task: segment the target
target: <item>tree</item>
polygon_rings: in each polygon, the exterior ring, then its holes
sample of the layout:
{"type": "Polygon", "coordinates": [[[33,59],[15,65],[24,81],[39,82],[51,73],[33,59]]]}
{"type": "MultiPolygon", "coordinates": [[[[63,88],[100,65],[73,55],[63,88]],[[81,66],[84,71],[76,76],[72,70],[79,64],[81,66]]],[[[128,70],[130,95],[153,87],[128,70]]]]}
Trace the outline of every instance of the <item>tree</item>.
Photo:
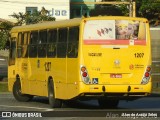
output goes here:
{"type": "MultiPolygon", "coordinates": [[[[117,2],[115,1],[119,2],[121,1],[125,2],[134,1],[136,2],[136,16],[138,17],[142,17],[146,18],[151,22],[149,23],[156,25],[154,26],[159,25],[160,25],[160,0],[102,0],[102,2],[114,2],[112,1],[117,2]]],[[[95,9],[93,10],[91,10],[91,16],[100,15],[109,15],[118,16],[116,15],[121,16],[129,16],[129,6],[127,5],[122,4],[120,5],[97,5],[95,9]]]]}
{"type": "MultiPolygon", "coordinates": [[[[121,10],[120,12],[120,10],[117,6],[113,5],[110,5],[106,4],[108,5],[104,4],[106,5],[102,4],[100,5],[95,5],[95,9],[94,9],[90,11],[90,16],[96,16],[100,15],[104,16],[105,15],[109,16],[112,15],[117,16],[115,15],[119,16],[122,16],[123,15],[121,10]]],[[[104,0],[103,2],[105,2],[104,0]]]]}
{"type": "Polygon", "coordinates": [[[4,20],[0,22],[0,41],[1,39],[0,44],[0,49],[5,49],[6,48],[6,44],[8,40],[9,42],[9,36],[10,36],[9,32],[14,25],[14,24],[8,21],[7,21],[4,20]]]}
{"type": "Polygon", "coordinates": [[[8,21],[2,20],[0,18],[0,41],[1,39],[0,44],[0,49],[2,49],[6,48],[6,44],[9,43],[6,41],[9,41],[10,34],[9,33],[12,28],[12,27],[17,26],[19,26],[25,24],[32,24],[41,22],[46,21],[55,21],[55,18],[50,16],[48,16],[48,11],[43,7],[41,11],[34,11],[33,14],[25,13],[24,14],[21,12],[18,13],[14,13],[11,15],[12,17],[17,19],[17,22],[14,24],[8,21]]]}
{"type": "Polygon", "coordinates": [[[155,25],[155,26],[160,24],[160,0],[137,0],[137,16],[142,17],[143,17],[147,18],[150,22],[151,23],[155,25]]]}
{"type": "Polygon", "coordinates": [[[33,13],[31,14],[27,12],[25,13],[20,12],[18,13],[14,13],[11,15],[9,16],[13,16],[12,17],[17,19],[17,23],[14,24],[18,26],[20,25],[27,24],[33,24],[45,21],[55,21],[55,17],[52,17],[48,15],[48,10],[46,10],[43,6],[42,9],[39,11],[33,11],[33,13]]]}

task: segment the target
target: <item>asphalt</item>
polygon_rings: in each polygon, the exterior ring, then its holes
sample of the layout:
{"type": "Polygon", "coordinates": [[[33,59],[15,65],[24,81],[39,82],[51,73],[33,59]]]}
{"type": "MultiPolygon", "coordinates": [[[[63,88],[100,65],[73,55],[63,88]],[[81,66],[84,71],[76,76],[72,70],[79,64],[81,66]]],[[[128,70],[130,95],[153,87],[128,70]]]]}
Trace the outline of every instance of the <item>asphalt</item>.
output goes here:
{"type": "MultiPolygon", "coordinates": [[[[151,94],[146,97],[160,97],[160,92],[152,92],[151,94]]],[[[7,92],[9,91],[5,92],[0,92],[0,94],[12,94],[12,92],[7,92]]]]}

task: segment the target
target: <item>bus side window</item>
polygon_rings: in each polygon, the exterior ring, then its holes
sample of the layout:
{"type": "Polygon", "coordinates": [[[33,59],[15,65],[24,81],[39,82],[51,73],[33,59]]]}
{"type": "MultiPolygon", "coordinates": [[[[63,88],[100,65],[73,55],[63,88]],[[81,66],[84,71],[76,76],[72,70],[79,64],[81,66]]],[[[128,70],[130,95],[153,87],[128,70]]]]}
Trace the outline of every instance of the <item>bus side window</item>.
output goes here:
{"type": "Polygon", "coordinates": [[[62,28],[64,29],[59,29],[58,35],[59,39],[58,37],[57,48],[57,57],[60,58],[66,58],[67,43],[67,35],[68,29],[66,28],[62,28]]]}
{"type": "Polygon", "coordinates": [[[30,33],[26,32],[23,34],[24,39],[23,37],[22,48],[22,56],[23,58],[27,58],[28,56],[28,34],[30,33]]]}
{"type": "Polygon", "coordinates": [[[22,56],[22,46],[23,38],[23,34],[22,33],[18,33],[18,37],[17,48],[17,58],[21,58],[22,56]]]}
{"type": "Polygon", "coordinates": [[[34,58],[37,57],[37,47],[38,35],[38,31],[33,31],[35,32],[31,32],[30,36],[29,47],[29,56],[30,58],[34,58]]]}
{"type": "Polygon", "coordinates": [[[10,46],[9,59],[9,65],[15,65],[15,61],[16,53],[16,41],[13,40],[16,38],[12,38],[10,46]]]}
{"type": "Polygon", "coordinates": [[[38,46],[38,57],[46,57],[46,50],[47,36],[47,31],[45,30],[39,32],[38,46]]]}
{"type": "Polygon", "coordinates": [[[69,37],[67,45],[68,46],[67,49],[68,47],[67,52],[67,57],[70,58],[77,58],[78,54],[78,50],[79,36],[79,27],[72,27],[74,28],[69,28],[69,37]]]}
{"type": "Polygon", "coordinates": [[[52,58],[56,57],[56,56],[57,42],[56,44],[57,40],[57,29],[53,29],[55,30],[49,30],[48,33],[48,38],[47,51],[47,57],[52,57],[52,58]]]}

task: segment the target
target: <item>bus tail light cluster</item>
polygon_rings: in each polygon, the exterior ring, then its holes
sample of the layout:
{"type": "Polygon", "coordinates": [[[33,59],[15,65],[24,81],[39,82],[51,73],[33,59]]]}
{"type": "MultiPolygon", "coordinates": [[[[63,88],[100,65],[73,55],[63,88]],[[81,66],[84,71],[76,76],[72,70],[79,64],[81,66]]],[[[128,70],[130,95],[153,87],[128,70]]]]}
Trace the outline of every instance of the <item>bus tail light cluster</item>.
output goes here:
{"type": "Polygon", "coordinates": [[[149,81],[151,74],[151,68],[152,67],[148,66],[144,74],[143,78],[141,82],[141,84],[147,84],[149,81]]]}
{"type": "Polygon", "coordinates": [[[90,80],[87,70],[85,66],[81,66],[81,75],[84,83],[86,84],[90,84],[90,80]]]}

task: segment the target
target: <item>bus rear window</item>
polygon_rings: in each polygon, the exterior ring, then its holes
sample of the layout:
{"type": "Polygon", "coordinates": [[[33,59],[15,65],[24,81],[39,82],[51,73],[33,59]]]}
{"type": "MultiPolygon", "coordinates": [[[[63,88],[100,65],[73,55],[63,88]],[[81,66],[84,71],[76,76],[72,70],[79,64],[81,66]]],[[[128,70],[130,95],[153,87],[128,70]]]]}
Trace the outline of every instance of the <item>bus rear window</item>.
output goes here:
{"type": "Polygon", "coordinates": [[[85,45],[86,44],[99,44],[116,45],[145,45],[146,43],[146,29],[145,22],[133,20],[90,20],[92,21],[87,21],[84,27],[84,33],[83,37],[85,45]]]}

